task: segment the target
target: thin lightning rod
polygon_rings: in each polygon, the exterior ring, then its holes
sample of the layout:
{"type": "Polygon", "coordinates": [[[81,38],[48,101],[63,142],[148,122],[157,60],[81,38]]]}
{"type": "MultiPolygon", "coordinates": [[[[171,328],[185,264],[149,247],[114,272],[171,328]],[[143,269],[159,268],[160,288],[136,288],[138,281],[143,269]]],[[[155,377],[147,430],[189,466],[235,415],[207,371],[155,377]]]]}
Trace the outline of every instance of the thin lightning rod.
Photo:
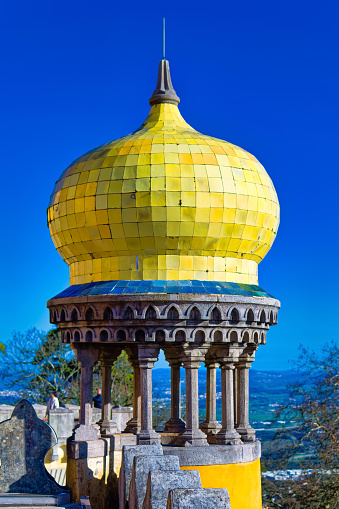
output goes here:
{"type": "Polygon", "coordinates": [[[163,58],[165,61],[165,18],[163,18],[163,58]]]}

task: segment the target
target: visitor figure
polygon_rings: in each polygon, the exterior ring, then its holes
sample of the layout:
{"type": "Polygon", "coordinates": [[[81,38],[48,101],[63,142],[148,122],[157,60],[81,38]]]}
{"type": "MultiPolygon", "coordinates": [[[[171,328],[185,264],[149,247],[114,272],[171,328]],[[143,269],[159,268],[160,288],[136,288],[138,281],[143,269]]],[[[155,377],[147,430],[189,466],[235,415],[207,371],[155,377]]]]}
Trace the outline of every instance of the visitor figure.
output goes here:
{"type": "Polygon", "coordinates": [[[97,388],[97,392],[96,396],[93,397],[93,399],[94,405],[93,403],[94,408],[102,409],[102,398],[101,389],[99,388],[97,388]]]}
{"type": "Polygon", "coordinates": [[[56,395],[56,392],[52,391],[54,392],[51,392],[51,396],[47,403],[47,412],[54,409],[59,408],[59,401],[56,395]]]}

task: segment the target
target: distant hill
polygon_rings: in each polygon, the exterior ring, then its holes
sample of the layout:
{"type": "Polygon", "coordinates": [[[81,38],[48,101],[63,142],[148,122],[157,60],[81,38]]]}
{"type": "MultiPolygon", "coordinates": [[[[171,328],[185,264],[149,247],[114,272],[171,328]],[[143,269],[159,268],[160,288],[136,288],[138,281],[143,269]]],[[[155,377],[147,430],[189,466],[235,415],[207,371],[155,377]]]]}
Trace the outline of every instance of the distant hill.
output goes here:
{"type": "MultiPolygon", "coordinates": [[[[276,371],[261,371],[250,369],[250,420],[253,427],[259,430],[257,435],[265,441],[267,433],[271,436],[272,425],[271,422],[278,406],[285,402],[288,396],[286,386],[295,383],[303,375],[292,370],[276,371]]],[[[153,397],[158,403],[166,407],[170,405],[170,368],[159,368],[153,370],[153,397]]],[[[206,368],[203,367],[199,369],[199,412],[201,421],[205,418],[206,392],[206,368]]],[[[221,422],[221,387],[220,370],[217,370],[217,382],[216,386],[217,394],[217,419],[221,422]]],[[[182,406],[185,406],[185,376],[184,369],[181,367],[182,397],[182,406]]]]}

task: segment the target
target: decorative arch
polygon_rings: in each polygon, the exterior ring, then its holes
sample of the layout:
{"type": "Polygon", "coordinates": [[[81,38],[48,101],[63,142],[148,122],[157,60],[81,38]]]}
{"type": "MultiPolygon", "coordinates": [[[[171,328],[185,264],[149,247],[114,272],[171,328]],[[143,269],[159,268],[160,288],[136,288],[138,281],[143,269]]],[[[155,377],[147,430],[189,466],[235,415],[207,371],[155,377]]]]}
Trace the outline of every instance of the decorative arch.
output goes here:
{"type": "Polygon", "coordinates": [[[114,318],[113,312],[111,308],[110,307],[106,307],[103,314],[103,319],[106,321],[112,321],[114,318]]]}
{"type": "Polygon", "coordinates": [[[190,310],[189,313],[189,320],[192,321],[201,321],[201,312],[198,308],[197,306],[193,305],[190,310]]]}
{"type": "Polygon", "coordinates": [[[70,331],[67,331],[66,334],[66,342],[69,343],[70,343],[71,339],[71,336],[70,331]]]}
{"type": "Polygon", "coordinates": [[[266,336],[264,332],[261,332],[261,344],[266,344],[266,336]]]}
{"type": "Polygon", "coordinates": [[[116,340],[119,341],[126,341],[128,336],[127,331],[126,329],[119,329],[116,333],[116,340]]]}
{"type": "Polygon", "coordinates": [[[78,310],[74,307],[71,313],[71,321],[73,322],[77,322],[79,318],[80,314],[78,310]]]}
{"type": "Polygon", "coordinates": [[[232,329],[228,331],[228,337],[230,342],[234,343],[238,343],[238,331],[234,329],[232,331],[232,329]]]}
{"type": "Polygon", "coordinates": [[[177,321],[175,320],[179,320],[180,315],[177,306],[173,305],[172,305],[168,311],[167,314],[167,319],[177,321]]]}
{"type": "Polygon", "coordinates": [[[210,314],[210,321],[215,322],[221,322],[222,320],[222,316],[220,308],[218,306],[214,306],[210,314]]]}
{"type": "Polygon", "coordinates": [[[253,332],[253,337],[252,335],[253,341],[256,344],[260,343],[259,342],[259,336],[257,331],[253,332]]]}
{"type": "Polygon", "coordinates": [[[241,336],[242,342],[247,343],[250,341],[250,336],[248,331],[246,330],[245,329],[242,333],[242,338],[241,336]]]}
{"type": "Polygon", "coordinates": [[[74,335],[74,342],[80,342],[81,338],[80,332],[77,330],[75,330],[74,335]]]}
{"type": "Polygon", "coordinates": [[[215,330],[213,333],[213,340],[214,342],[218,342],[218,343],[223,341],[223,336],[222,331],[218,330],[215,330]]]}
{"type": "Polygon", "coordinates": [[[247,323],[250,324],[254,322],[254,313],[252,309],[249,309],[247,313],[246,320],[247,323]]]}
{"type": "Polygon", "coordinates": [[[271,309],[269,317],[269,323],[270,325],[274,325],[274,319],[273,312],[271,309]]]}
{"type": "Polygon", "coordinates": [[[135,340],[138,342],[145,342],[146,337],[146,333],[144,329],[137,329],[135,332],[135,340]]]}
{"type": "Polygon", "coordinates": [[[195,331],[194,336],[194,340],[197,342],[204,342],[206,337],[205,332],[203,330],[199,329],[195,331]]]}
{"type": "Polygon", "coordinates": [[[155,332],[155,341],[158,342],[164,342],[166,339],[166,334],[164,330],[160,329],[155,332]]]}
{"type": "Polygon", "coordinates": [[[87,330],[85,336],[85,340],[86,342],[90,342],[93,341],[93,331],[91,330],[87,330]]]}
{"type": "Polygon", "coordinates": [[[184,330],[183,329],[179,329],[175,331],[175,333],[174,337],[176,342],[182,342],[186,341],[186,334],[184,330]]]}
{"type": "Polygon", "coordinates": [[[259,319],[260,323],[266,323],[266,316],[265,311],[263,308],[260,314],[260,318],[259,319]]]}
{"type": "Polygon", "coordinates": [[[60,322],[65,322],[66,320],[66,313],[64,308],[63,307],[60,313],[60,322]]]}
{"type": "Polygon", "coordinates": [[[143,318],[149,320],[154,320],[160,317],[159,312],[159,311],[155,306],[151,305],[150,305],[144,309],[142,315],[143,318]]]}
{"type": "Polygon", "coordinates": [[[92,321],[94,318],[94,312],[92,307],[89,307],[86,311],[85,316],[85,320],[88,321],[92,321]]]}
{"type": "Polygon", "coordinates": [[[135,307],[130,304],[128,304],[122,309],[121,314],[121,318],[124,320],[131,320],[136,318],[137,317],[137,313],[135,307]]]}
{"type": "Polygon", "coordinates": [[[99,340],[104,342],[109,340],[109,331],[108,333],[107,329],[102,329],[101,331],[100,329],[99,340]]]}
{"type": "Polygon", "coordinates": [[[235,307],[234,307],[230,310],[229,317],[229,321],[234,324],[239,323],[240,319],[240,315],[238,309],[235,307]]]}

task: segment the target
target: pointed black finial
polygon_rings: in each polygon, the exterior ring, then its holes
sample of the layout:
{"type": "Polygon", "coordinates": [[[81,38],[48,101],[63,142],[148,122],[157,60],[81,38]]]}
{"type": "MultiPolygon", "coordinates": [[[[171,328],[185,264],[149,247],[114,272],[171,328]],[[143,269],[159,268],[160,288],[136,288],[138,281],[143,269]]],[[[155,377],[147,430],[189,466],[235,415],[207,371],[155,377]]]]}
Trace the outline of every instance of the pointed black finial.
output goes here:
{"type": "Polygon", "coordinates": [[[162,103],[167,102],[165,103],[179,104],[180,100],[175,91],[172,85],[169,67],[169,63],[166,59],[162,59],[159,64],[159,68],[157,84],[156,88],[151,97],[149,101],[151,106],[155,104],[162,103]]]}

